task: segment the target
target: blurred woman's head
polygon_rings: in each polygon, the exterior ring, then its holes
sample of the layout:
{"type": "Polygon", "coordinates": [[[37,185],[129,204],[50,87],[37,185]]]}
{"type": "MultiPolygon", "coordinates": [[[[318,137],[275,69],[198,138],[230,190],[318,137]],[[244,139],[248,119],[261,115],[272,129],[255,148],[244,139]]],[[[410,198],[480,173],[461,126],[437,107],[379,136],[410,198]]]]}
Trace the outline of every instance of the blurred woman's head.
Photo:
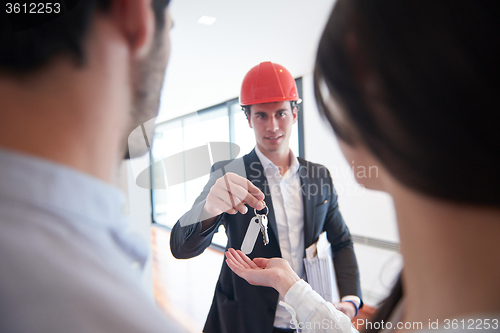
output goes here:
{"type": "Polygon", "coordinates": [[[321,39],[316,60],[315,79],[316,96],[320,109],[329,121],[347,154],[365,149],[373,159],[357,163],[378,163],[399,182],[419,192],[442,199],[475,204],[500,206],[500,178],[497,173],[500,168],[500,64],[500,4],[496,1],[478,1],[458,0],[450,1],[410,0],[402,1],[380,0],[338,0],[321,39]]]}

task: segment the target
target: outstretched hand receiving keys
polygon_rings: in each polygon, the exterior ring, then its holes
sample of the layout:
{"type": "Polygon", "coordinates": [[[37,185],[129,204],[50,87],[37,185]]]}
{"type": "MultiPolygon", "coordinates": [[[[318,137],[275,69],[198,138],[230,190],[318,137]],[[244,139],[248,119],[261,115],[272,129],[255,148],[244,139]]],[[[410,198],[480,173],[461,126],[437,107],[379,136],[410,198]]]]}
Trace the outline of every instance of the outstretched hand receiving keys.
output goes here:
{"type": "Polygon", "coordinates": [[[233,272],[244,279],[252,285],[265,286],[274,288],[284,297],[286,293],[294,283],[300,280],[299,276],[295,273],[286,260],[281,258],[256,258],[252,260],[241,251],[230,248],[226,253],[226,262],[233,272]]]}
{"type": "MultiPolygon", "coordinates": [[[[285,259],[279,258],[256,258],[252,260],[241,251],[230,248],[225,252],[227,264],[232,271],[252,285],[271,287],[275,289],[284,297],[288,291],[300,278],[285,259]]],[[[356,315],[354,306],[349,302],[340,302],[334,304],[335,308],[345,314],[351,319],[356,315]]]]}

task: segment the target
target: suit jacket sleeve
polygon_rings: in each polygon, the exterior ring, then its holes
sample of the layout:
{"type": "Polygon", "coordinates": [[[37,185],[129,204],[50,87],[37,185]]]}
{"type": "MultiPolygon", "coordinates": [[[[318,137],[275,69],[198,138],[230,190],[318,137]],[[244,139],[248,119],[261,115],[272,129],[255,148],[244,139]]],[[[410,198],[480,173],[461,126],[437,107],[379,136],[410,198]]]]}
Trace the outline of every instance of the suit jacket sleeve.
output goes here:
{"type": "Polygon", "coordinates": [[[333,261],[339,290],[340,297],[348,295],[357,295],[361,300],[361,294],[359,272],[356,258],[354,252],[352,238],[339,209],[338,202],[338,197],[333,185],[330,174],[328,171],[328,180],[331,185],[331,191],[328,210],[325,221],[324,229],[327,233],[327,238],[331,244],[333,261]]]}
{"type": "Polygon", "coordinates": [[[170,246],[173,256],[178,259],[186,259],[194,257],[202,253],[210,245],[215,232],[217,232],[220,224],[223,223],[223,218],[224,214],[219,215],[212,226],[201,234],[201,224],[200,220],[205,219],[201,216],[205,202],[210,190],[217,180],[223,175],[220,163],[216,163],[212,167],[209,181],[208,182],[190,210],[183,215],[175,224],[171,231],[170,240],[170,246]]]}

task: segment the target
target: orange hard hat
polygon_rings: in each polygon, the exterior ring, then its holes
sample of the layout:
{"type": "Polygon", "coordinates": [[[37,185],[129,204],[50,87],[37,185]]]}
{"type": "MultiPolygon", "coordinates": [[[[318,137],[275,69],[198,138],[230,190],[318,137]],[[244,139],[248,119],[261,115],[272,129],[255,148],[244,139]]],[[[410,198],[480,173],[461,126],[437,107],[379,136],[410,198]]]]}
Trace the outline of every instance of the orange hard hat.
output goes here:
{"type": "Polygon", "coordinates": [[[270,62],[263,62],[248,71],[243,80],[240,96],[240,105],[244,106],[263,103],[286,101],[299,101],[298,90],[294,79],[288,70],[282,66],[278,64],[270,62]]]}

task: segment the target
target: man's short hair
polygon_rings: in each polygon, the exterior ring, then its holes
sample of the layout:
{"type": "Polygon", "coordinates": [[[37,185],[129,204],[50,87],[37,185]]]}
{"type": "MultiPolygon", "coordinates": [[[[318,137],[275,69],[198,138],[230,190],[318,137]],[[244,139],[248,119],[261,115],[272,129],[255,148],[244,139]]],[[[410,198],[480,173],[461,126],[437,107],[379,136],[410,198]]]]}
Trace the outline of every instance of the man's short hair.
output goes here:
{"type": "MultiPolygon", "coordinates": [[[[0,71],[9,72],[14,74],[27,73],[42,67],[48,63],[55,57],[61,55],[70,55],[79,66],[85,63],[85,52],[83,44],[96,11],[108,11],[113,0],[63,0],[63,4],[67,10],[65,14],[41,24],[23,29],[14,29],[13,24],[13,13],[10,17],[3,7],[0,12],[0,71]]],[[[170,0],[153,0],[152,6],[154,10],[157,31],[162,29],[165,23],[164,11],[170,0]]]]}
{"type": "MultiPolygon", "coordinates": [[[[251,114],[251,106],[253,105],[245,105],[247,106],[242,106],[242,109],[245,113],[246,118],[248,119],[248,118],[251,114]]],[[[291,101],[291,110],[293,110],[293,108],[297,108],[298,111],[299,107],[299,105],[301,104],[296,101],[291,101]]]]}

